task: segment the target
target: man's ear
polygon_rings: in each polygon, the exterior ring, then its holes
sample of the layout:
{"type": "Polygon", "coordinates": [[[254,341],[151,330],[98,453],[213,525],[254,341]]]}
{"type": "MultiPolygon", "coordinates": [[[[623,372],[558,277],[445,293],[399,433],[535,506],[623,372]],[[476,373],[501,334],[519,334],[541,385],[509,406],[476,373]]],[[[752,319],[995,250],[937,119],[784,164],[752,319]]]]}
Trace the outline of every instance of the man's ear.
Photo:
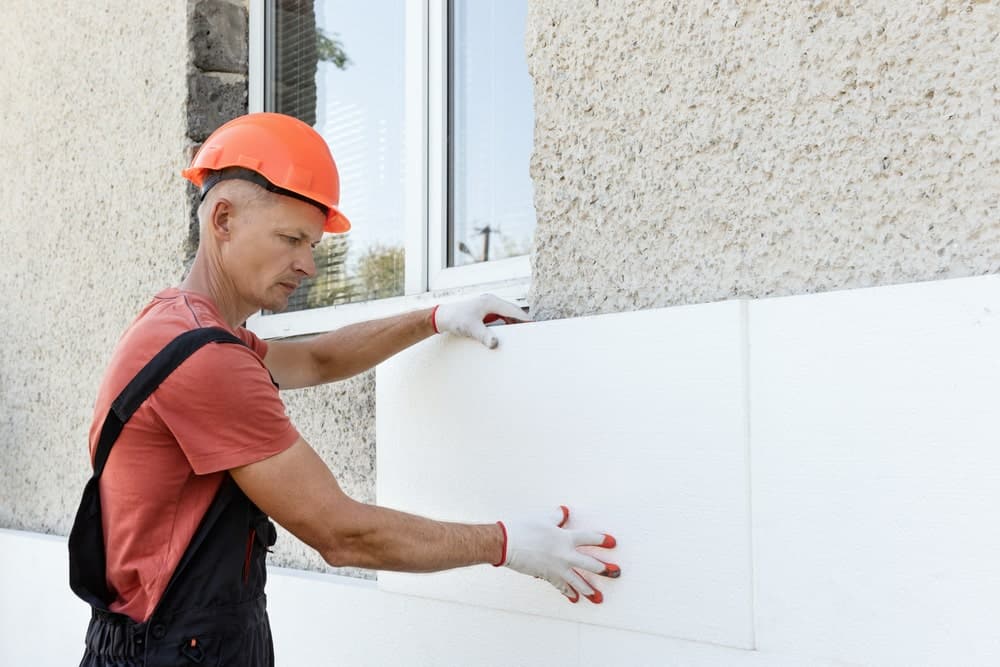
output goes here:
{"type": "Polygon", "coordinates": [[[231,215],[233,211],[233,204],[226,197],[221,197],[214,202],[210,211],[209,226],[212,234],[219,240],[228,240],[230,235],[231,215]]]}

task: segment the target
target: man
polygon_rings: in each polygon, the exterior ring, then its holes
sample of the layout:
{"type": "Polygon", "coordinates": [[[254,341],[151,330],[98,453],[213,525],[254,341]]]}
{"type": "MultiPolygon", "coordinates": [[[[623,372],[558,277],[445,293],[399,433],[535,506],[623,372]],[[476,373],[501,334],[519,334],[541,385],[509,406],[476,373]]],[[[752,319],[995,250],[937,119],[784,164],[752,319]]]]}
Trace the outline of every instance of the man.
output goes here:
{"type": "Polygon", "coordinates": [[[159,292],[120,338],[100,388],[89,442],[95,468],[70,539],[71,585],[94,609],[82,665],[274,664],[264,596],[265,556],[275,537],[271,516],[333,565],[420,572],[489,563],[548,580],[573,603],[583,596],[598,604],[603,597],[580,572],[618,577],[619,568],[576,550],[579,545],[614,547],[614,539],[602,533],[563,530],[569,511],[562,507],[551,520],[475,525],[439,522],[354,501],[341,491],[332,473],[289,421],[277,390],[313,386],[355,375],[436,332],[473,337],[492,349],[498,341],[483,322],[501,319],[508,323],[526,319],[518,307],[490,296],[350,326],[308,340],[263,342],[240,325],[258,309],[282,310],[301,280],[316,273],[311,250],[325,232],[346,232],[351,225],[339,210],[339,177],[325,141],[309,125],[280,114],[249,114],[220,127],[205,143],[183,175],[201,188],[201,241],[190,273],[180,286],[159,292]]]}

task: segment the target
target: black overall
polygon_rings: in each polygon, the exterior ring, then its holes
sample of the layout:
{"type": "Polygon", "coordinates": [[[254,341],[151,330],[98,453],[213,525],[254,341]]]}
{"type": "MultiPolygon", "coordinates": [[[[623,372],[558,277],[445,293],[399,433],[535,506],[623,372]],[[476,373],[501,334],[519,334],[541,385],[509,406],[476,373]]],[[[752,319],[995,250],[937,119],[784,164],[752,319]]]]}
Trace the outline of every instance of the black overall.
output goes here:
{"type": "Polygon", "coordinates": [[[239,339],[219,327],[190,330],[174,339],[143,368],[114,401],[102,427],[96,451],[93,476],[86,485],[69,540],[70,584],[74,592],[93,607],[81,667],[162,667],[184,665],[230,665],[244,667],[273,666],[274,658],[264,590],[266,577],[265,562],[267,548],[274,544],[276,532],[268,517],[251,502],[227,474],[167,586],[151,617],[143,624],[107,609],[116,594],[107,587],[98,482],[113,446],[128,419],[170,373],[199,348],[208,343],[243,344],[239,339]]]}

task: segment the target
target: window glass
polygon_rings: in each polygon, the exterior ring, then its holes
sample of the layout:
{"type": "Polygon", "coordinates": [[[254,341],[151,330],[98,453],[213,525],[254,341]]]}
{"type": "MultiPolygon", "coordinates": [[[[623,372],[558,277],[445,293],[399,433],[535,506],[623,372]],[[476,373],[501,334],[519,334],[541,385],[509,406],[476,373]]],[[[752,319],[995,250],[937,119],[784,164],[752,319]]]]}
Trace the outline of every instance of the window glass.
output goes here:
{"type": "Polygon", "coordinates": [[[267,29],[265,104],[267,110],[293,115],[314,126],[329,144],[339,170],[341,182],[341,208],[352,224],[352,230],[344,235],[326,235],[316,250],[317,277],[303,282],[289,301],[288,311],[384,298],[404,294],[403,166],[405,157],[404,114],[404,0],[274,0],[267,29]]]}
{"type": "Polygon", "coordinates": [[[527,69],[524,40],[527,0],[449,0],[449,237],[448,266],[456,266],[529,254],[535,226],[532,184],[529,175],[529,162],[533,144],[533,98],[531,82],[527,69]]]}

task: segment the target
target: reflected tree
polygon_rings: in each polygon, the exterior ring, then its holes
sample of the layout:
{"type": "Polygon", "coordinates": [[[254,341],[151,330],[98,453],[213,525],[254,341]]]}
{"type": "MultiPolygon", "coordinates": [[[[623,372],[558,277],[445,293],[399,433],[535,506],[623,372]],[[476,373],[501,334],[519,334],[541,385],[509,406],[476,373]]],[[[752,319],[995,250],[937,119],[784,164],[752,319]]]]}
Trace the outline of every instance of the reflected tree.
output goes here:
{"type": "Polygon", "coordinates": [[[319,243],[314,251],[314,259],[316,267],[316,277],[304,279],[299,287],[290,297],[286,312],[327,306],[345,302],[350,298],[351,288],[346,269],[346,258],[349,247],[348,235],[328,235],[319,243]]]}
{"type": "Polygon", "coordinates": [[[316,27],[318,61],[329,62],[339,69],[345,70],[351,62],[344,49],[338,34],[334,32],[332,36],[327,36],[322,28],[316,27]]]}
{"type": "Polygon", "coordinates": [[[383,245],[379,244],[371,247],[359,258],[356,279],[360,294],[355,296],[360,300],[370,300],[398,296],[404,294],[404,268],[405,256],[404,247],[397,245],[383,245]]]}

